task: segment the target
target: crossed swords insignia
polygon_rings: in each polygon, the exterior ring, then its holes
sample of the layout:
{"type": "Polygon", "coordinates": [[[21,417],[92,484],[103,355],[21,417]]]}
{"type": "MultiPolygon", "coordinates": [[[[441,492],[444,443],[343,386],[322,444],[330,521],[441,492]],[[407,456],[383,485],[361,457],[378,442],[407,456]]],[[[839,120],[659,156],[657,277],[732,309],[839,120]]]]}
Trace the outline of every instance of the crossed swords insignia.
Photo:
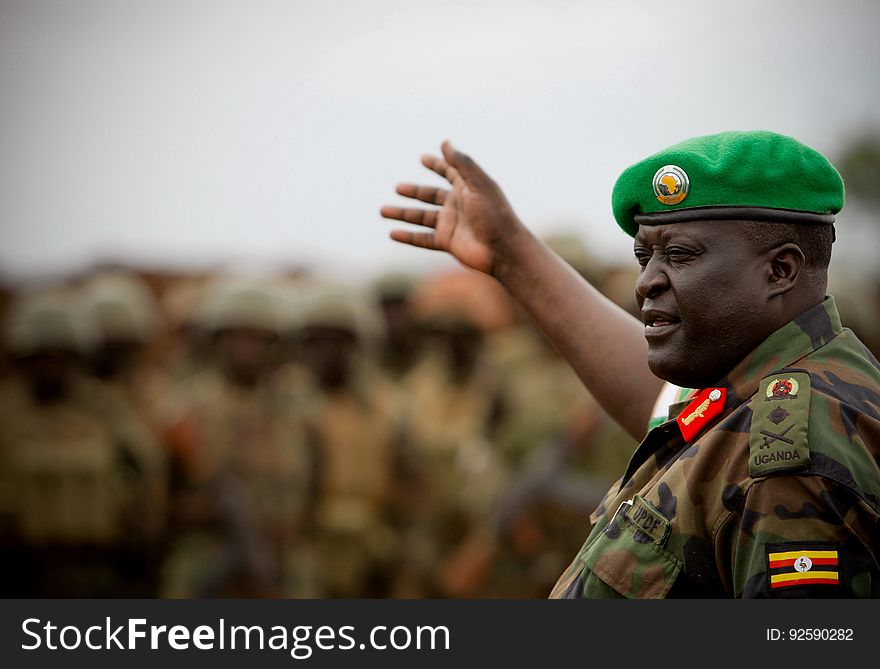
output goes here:
{"type": "Polygon", "coordinates": [[[793,440],[784,436],[794,427],[793,423],[780,433],[779,434],[771,432],[767,430],[761,430],[760,433],[762,435],[764,442],[759,448],[769,448],[776,441],[781,441],[790,445],[794,446],[794,440],[793,440]]]}

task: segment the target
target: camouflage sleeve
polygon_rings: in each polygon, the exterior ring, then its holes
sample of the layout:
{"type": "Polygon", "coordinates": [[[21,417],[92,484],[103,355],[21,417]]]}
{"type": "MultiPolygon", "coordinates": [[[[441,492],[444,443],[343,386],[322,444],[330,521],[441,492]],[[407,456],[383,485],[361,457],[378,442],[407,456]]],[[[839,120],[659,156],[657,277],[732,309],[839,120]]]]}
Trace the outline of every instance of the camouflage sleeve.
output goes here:
{"type": "Polygon", "coordinates": [[[876,557],[877,513],[850,487],[821,476],[788,474],[756,480],[746,489],[736,512],[730,514],[717,534],[716,553],[719,569],[734,596],[746,598],[815,598],[880,597],[880,577],[876,557]]]}

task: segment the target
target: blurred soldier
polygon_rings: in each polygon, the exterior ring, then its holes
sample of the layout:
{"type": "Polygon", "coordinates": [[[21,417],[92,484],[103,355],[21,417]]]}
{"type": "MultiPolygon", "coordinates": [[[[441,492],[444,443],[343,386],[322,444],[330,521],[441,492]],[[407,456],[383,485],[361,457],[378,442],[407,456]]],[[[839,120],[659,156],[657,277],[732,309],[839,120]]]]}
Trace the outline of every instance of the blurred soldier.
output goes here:
{"type": "Polygon", "coordinates": [[[206,293],[206,327],[214,345],[215,362],[186,381],[178,392],[179,416],[167,433],[174,464],[174,539],[163,570],[162,597],[293,597],[314,595],[314,562],[309,551],[307,537],[314,484],[314,454],[303,417],[305,398],[280,380],[278,372],[278,302],[270,284],[246,280],[221,280],[206,293]]]}
{"type": "Polygon", "coordinates": [[[590,250],[584,238],[573,230],[559,230],[545,235],[541,238],[547,246],[556,253],[569,265],[588,282],[595,286],[599,285],[605,272],[605,266],[590,250]]]}
{"type": "Polygon", "coordinates": [[[408,550],[410,569],[418,575],[420,593],[426,596],[447,596],[463,594],[449,590],[459,571],[470,567],[449,561],[465,539],[476,543],[475,556],[482,544],[482,527],[505,481],[505,469],[491,443],[506,408],[502,380],[486,349],[486,337],[508,325],[512,318],[508,300],[492,280],[462,271],[425,279],[412,294],[413,312],[422,333],[423,355],[404,380],[407,425],[422,482],[417,521],[409,535],[408,550]]]}
{"type": "MultiPolygon", "coordinates": [[[[503,492],[494,523],[497,548],[490,572],[486,563],[481,596],[516,597],[544,596],[579,545],[569,530],[597,505],[605,491],[625,466],[636,445],[633,439],[607,416],[571,368],[534,323],[525,319],[493,338],[493,352],[503,369],[510,408],[495,438],[496,449],[513,473],[511,483],[503,492]]],[[[604,269],[588,250],[580,236],[572,233],[558,233],[544,237],[544,242],[585,279],[596,285],[603,283],[604,269]]]]}
{"type": "Polygon", "coordinates": [[[180,382],[184,381],[208,364],[210,348],[204,325],[206,318],[204,312],[206,307],[204,297],[207,280],[201,277],[185,276],[177,276],[171,278],[160,294],[158,307],[166,326],[167,341],[163,342],[162,360],[163,365],[171,379],[180,382]]]}
{"type": "MultiPolygon", "coordinates": [[[[503,457],[514,467],[519,466],[532,449],[557,437],[575,422],[599,422],[604,413],[568,364],[533,322],[523,317],[515,327],[508,328],[492,339],[493,353],[504,370],[511,408],[505,421],[500,427],[496,445],[503,457]]],[[[581,238],[573,234],[555,233],[544,238],[545,243],[584,278],[596,285],[601,274],[602,267],[590,254],[581,238]]],[[[609,484],[617,476],[616,468],[610,475],[609,484]]],[[[623,466],[629,454],[624,454],[623,466]]]]}
{"type": "Polygon", "coordinates": [[[152,432],[159,429],[168,410],[163,404],[169,398],[169,385],[147,358],[150,347],[159,334],[160,325],[157,301],[146,283],[133,274],[121,272],[103,272],[90,277],[83,287],[85,307],[96,326],[95,340],[91,358],[91,368],[95,377],[104,383],[109,392],[119,395],[122,400],[130,404],[152,432]]]}
{"type": "MultiPolygon", "coordinates": [[[[12,288],[0,279],[0,323],[5,322],[8,310],[13,298],[12,288]]],[[[0,350],[0,380],[5,379],[9,372],[9,360],[5,350],[0,350]]]]}
{"type": "Polygon", "coordinates": [[[854,271],[837,270],[829,274],[829,293],[835,296],[841,317],[875,356],[880,352],[880,287],[876,279],[858,268],[854,271]]]}
{"type": "Polygon", "coordinates": [[[397,416],[395,391],[370,358],[378,342],[382,324],[365,297],[358,297],[345,287],[317,284],[307,288],[300,306],[297,348],[300,362],[314,380],[319,395],[309,419],[317,434],[321,469],[316,518],[316,530],[324,579],[324,597],[381,597],[389,595],[398,551],[398,530],[407,487],[403,437],[397,416]]]}
{"type": "Polygon", "coordinates": [[[149,361],[146,355],[159,332],[160,323],[156,300],[147,284],[134,274],[118,270],[100,272],[89,277],[81,289],[82,303],[86,318],[93,324],[93,339],[89,360],[91,371],[101,388],[120,408],[116,420],[128,422],[128,432],[137,436],[137,442],[155,465],[148,481],[147,497],[150,501],[150,515],[156,518],[157,540],[151,547],[151,555],[144,555],[145,580],[151,584],[151,593],[156,591],[156,572],[160,558],[159,528],[163,529],[167,513],[168,480],[166,454],[160,442],[159,434],[171,411],[171,386],[149,361]]]}
{"type": "Polygon", "coordinates": [[[47,288],[24,293],[9,314],[5,340],[16,371],[0,391],[0,539],[4,565],[1,570],[4,594],[18,596],[65,597],[152,596],[148,564],[163,520],[157,482],[163,466],[155,445],[133,423],[130,408],[81,373],[82,356],[91,342],[92,332],[82,310],[77,310],[76,296],[70,290],[47,288]]]}
{"type": "Polygon", "coordinates": [[[379,354],[380,362],[387,375],[394,380],[400,380],[411,367],[416,358],[418,346],[416,329],[414,325],[410,296],[417,283],[417,279],[412,275],[401,272],[388,272],[380,276],[373,284],[372,289],[384,322],[384,333],[379,354]]]}

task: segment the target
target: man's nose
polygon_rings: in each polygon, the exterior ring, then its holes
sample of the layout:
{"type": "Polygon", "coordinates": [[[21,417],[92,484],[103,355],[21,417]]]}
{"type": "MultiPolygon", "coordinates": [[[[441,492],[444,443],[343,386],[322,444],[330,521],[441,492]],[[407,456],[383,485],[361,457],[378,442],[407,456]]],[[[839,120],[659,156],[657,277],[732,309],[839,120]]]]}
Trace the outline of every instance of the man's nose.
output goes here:
{"type": "Polygon", "coordinates": [[[661,263],[655,253],[649,260],[639,275],[636,282],[636,289],[637,295],[643,299],[652,298],[660,294],[669,288],[669,280],[665,270],[661,267],[661,263]]]}

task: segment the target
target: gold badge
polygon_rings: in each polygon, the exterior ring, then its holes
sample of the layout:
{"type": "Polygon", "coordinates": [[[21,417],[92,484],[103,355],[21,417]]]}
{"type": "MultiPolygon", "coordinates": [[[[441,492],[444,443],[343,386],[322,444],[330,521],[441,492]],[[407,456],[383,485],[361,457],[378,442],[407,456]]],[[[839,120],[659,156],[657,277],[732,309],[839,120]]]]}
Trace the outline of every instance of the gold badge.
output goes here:
{"type": "Polygon", "coordinates": [[[654,193],[659,201],[664,204],[671,205],[679,203],[684,200],[688,193],[689,189],[689,179],[684,170],[677,166],[673,165],[668,165],[661,168],[655,173],[652,184],[654,193]]]}
{"type": "Polygon", "coordinates": [[[706,399],[698,406],[686,417],[682,421],[685,426],[689,425],[697,418],[703,418],[706,410],[710,405],[710,400],[706,399]]]}

